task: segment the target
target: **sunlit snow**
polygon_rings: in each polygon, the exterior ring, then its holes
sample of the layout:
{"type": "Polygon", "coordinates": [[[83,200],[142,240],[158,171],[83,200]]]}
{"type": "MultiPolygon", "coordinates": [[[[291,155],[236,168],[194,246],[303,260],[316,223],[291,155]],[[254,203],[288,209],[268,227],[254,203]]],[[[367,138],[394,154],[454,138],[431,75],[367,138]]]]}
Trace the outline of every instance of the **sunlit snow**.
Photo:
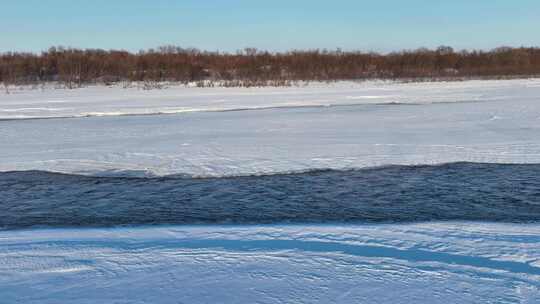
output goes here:
{"type": "Polygon", "coordinates": [[[0,232],[0,293],[5,303],[274,303],[538,303],[540,299],[540,227],[536,225],[521,225],[462,223],[434,223],[407,225],[196,227],[131,228],[74,230],[45,230],[10,232],[0,232]]]}
{"type": "Polygon", "coordinates": [[[212,89],[180,88],[151,92],[129,90],[122,96],[122,88],[93,88],[70,91],[63,90],[25,93],[0,96],[0,108],[8,117],[17,118],[7,111],[16,107],[42,109],[51,105],[46,94],[72,99],[66,102],[69,112],[35,110],[38,117],[77,115],[90,111],[111,113],[107,107],[115,106],[114,112],[133,113],[131,106],[135,106],[147,113],[158,113],[165,103],[194,110],[214,107],[215,99],[228,99],[217,108],[238,110],[230,111],[184,113],[172,115],[115,116],[60,119],[0,120],[0,149],[2,156],[0,171],[23,170],[44,170],[57,172],[100,175],[158,175],[181,174],[200,176],[217,176],[277,173],[323,168],[340,169],[369,167],[393,164],[435,164],[461,161],[499,163],[540,163],[540,82],[536,80],[512,80],[508,81],[478,81],[458,83],[398,84],[365,83],[348,86],[344,83],[312,88],[212,89]],[[281,107],[290,100],[310,107],[281,107]],[[346,97],[363,95],[372,96],[363,101],[346,97]],[[267,109],[245,110],[248,104],[267,109]],[[373,105],[373,96],[382,97],[373,105]],[[334,106],[314,107],[328,104],[334,106]]]}

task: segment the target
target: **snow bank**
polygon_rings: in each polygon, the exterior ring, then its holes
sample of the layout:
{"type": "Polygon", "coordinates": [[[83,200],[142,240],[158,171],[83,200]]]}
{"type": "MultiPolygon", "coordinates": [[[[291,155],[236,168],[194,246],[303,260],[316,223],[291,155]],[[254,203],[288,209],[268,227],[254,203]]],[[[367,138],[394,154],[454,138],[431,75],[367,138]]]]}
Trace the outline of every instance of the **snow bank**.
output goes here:
{"type": "MultiPolygon", "coordinates": [[[[393,164],[435,164],[460,161],[494,163],[540,163],[540,86],[537,81],[479,81],[455,83],[391,84],[364,84],[365,93],[355,93],[373,96],[399,95],[412,104],[362,104],[319,107],[272,108],[263,110],[188,113],[173,115],[116,116],[62,119],[0,121],[0,171],[25,170],[41,170],[69,173],[99,175],[134,175],[138,176],[180,174],[199,176],[223,176],[279,173],[323,168],[340,169],[369,167],[393,164]],[[444,100],[450,102],[424,103],[428,100],[444,100]],[[409,92],[423,92],[423,99],[409,92]]],[[[277,106],[285,91],[311,104],[340,103],[340,97],[354,95],[336,86],[308,88],[312,93],[307,95],[300,89],[254,89],[243,97],[246,104],[277,106]]],[[[194,103],[211,104],[210,99],[227,99],[224,89],[203,89],[192,96],[199,98],[194,103]]],[[[84,89],[64,92],[75,94],[82,100],[97,100],[84,89]]],[[[156,103],[142,102],[144,108],[151,112],[154,106],[171,100],[156,98],[156,103]]],[[[110,100],[93,106],[93,111],[104,111],[101,107],[116,104],[110,100]]],[[[172,93],[175,89],[156,92],[137,92],[137,95],[172,93]]],[[[101,92],[107,88],[93,88],[101,92]]]]}
{"type": "Polygon", "coordinates": [[[319,226],[188,227],[46,230],[0,232],[0,293],[4,302],[45,303],[73,302],[82,303],[362,303],[491,303],[537,303],[540,299],[540,238],[540,225],[481,224],[477,223],[430,223],[409,225],[319,226]]]}

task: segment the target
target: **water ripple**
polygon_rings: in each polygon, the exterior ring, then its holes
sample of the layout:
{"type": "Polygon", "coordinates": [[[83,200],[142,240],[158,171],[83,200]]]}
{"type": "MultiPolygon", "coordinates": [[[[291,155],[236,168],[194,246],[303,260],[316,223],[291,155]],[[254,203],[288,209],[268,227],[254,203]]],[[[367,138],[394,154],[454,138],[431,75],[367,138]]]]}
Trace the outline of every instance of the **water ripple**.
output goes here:
{"type": "Polygon", "coordinates": [[[131,225],[192,224],[331,223],[406,222],[456,220],[478,221],[535,222],[540,220],[540,165],[532,164],[522,165],[455,163],[435,166],[395,166],[345,171],[323,170],[292,174],[218,178],[193,178],[177,176],[153,178],[93,177],[34,171],[0,173],[0,228],[15,229],[39,226],[52,227],[89,227],[131,225]]]}

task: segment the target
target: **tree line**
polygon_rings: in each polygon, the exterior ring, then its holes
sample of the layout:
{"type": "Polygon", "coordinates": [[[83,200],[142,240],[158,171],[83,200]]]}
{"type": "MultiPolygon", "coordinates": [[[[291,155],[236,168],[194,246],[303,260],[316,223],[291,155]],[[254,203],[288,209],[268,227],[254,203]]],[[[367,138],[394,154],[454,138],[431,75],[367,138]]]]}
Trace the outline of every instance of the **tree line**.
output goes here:
{"type": "Polygon", "coordinates": [[[212,52],[169,46],[134,53],[120,50],[83,49],[55,47],[40,53],[10,52],[0,53],[0,80],[4,85],[52,82],[62,83],[71,88],[93,83],[144,82],[158,82],[170,81],[186,83],[220,81],[233,85],[263,85],[267,84],[284,85],[290,81],[323,81],[377,79],[426,79],[535,76],[540,74],[540,48],[519,48],[501,47],[489,51],[473,50],[456,51],[450,47],[442,46],[436,49],[421,49],[384,54],[368,52],[332,50],[298,50],[276,53],[249,48],[234,53],[212,52]]]}

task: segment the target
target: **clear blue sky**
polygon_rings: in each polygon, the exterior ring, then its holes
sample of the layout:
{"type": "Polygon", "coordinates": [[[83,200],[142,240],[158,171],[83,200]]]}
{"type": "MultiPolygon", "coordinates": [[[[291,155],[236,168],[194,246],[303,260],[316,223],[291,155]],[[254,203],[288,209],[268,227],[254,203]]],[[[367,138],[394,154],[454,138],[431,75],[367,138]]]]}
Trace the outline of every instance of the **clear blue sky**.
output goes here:
{"type": "Polygon", "coordinates": [[[39,51],[54,45],[60,45],[85,48],[125,49],[133,51],[168,44],[212,50],[233,51],[247,47],[254,47],[276,51],[292,49],[321,48],[334,48],[382,51],[449,45],[459,48],[476,48],[487,49],[499,46],[540,45],[540,0],[310,0],[222,0],[14,0],[0,0],[0,51],[16,50],[39,51]]]}

